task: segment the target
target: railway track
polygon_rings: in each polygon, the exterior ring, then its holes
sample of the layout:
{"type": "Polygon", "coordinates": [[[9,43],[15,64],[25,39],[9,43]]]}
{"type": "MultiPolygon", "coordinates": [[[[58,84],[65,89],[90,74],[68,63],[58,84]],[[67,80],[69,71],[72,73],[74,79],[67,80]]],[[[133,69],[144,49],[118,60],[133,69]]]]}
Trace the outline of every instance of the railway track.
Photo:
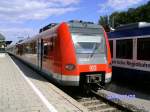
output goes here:
{"type": "Polygon", "coordinates": [[[88,95],[84,93],[80,92],[78,92],[74,94],[75,93],[71,94],[68,94],[72,97],[77,101],[83,106],[90,112],[130,112],[130,110],[128,110],[128,109],[114,103],[105,98],[104,98],[99,95],[94,91],[92,89],[88,95]]]}
{"type": "Polygon", "coordinates": [[[89,112],[123,112],[123,111],[111,105],[106,102],[104,102],[104,101],[97,98],[98,97],[93,97],[85,98],[86,97],[76,100],[81,104],[88,109],[89,112]]]}

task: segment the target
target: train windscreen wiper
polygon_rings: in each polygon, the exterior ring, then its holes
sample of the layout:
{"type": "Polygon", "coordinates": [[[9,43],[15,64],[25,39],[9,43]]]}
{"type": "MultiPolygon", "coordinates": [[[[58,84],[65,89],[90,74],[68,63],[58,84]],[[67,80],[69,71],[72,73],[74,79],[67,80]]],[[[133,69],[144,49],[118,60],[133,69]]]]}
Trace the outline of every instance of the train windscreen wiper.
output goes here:
{"type": "Polygon", "coordinates": [[[97,49],[97,43],[95,43],[93,49],[92,53],[90,54],[89,58],[93,57],[93,56],[95,53],[97,49]]]}

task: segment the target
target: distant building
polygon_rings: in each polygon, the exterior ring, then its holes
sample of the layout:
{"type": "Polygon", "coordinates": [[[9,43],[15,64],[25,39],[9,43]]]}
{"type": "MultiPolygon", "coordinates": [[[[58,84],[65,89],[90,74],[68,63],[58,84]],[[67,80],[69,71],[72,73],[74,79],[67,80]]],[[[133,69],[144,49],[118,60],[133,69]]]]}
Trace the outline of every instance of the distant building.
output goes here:
{"type": "Polygon", "coordinates": [[[0,40],[5,40],[5,38],[1,33],[0,36],[0,40]]]}
{"type": "Polygon", "coordinates": [[[6,47],[5,42],[5,38],[1,33],[0,36],[0,52],[4,52],[5,50],[5,45],[6,47]]]}
{"type": "Polygon", "coordinates": [[[12,41],[6,41],[4,36],[0,33],[0,52],[5,52],[5,47],[10,44],[11,44],[12,41]]]}

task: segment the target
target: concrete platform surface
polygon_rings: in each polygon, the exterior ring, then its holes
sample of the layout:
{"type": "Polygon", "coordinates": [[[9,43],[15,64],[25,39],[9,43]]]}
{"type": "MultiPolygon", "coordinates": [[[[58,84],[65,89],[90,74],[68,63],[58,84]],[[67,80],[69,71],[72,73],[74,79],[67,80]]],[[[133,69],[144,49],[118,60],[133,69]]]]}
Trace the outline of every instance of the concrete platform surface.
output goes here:
{"type": "Polygon", "coordinates": [[[8,54],[6,54],[0,57],[0,112],[80,112],[87,111],[81,105],[69,96],[55,86],[49,82],[32,70],[15,59],[15,64],[14,62],[8,54]]]}
{"type": "Polygon", "coordinates": [[[130,110],[137,112],[150,112],[150,100],[148,99],[137,98],[136,95],[128,94],[118,94],[110,91],[104,90],[100,90],[99,89],[98,94],[105,98],[114,102],[127,108],[130,110]]]}

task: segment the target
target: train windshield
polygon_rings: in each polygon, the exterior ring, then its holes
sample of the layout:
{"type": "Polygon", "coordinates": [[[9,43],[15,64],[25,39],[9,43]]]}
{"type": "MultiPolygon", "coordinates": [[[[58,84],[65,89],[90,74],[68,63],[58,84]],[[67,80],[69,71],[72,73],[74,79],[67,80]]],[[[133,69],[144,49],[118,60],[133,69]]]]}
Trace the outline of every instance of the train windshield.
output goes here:
{"type": "Polygon", "coordinates": [[[72,38],[74,43],[74,45],[76,49],[76,53],[84,53],[93,54],[97,54],[104,53],[105,51],[105,43],[103,34],[97,34],[99,35],[93,34],[95,35],[79,34],[72,34],[72,38]]]}

